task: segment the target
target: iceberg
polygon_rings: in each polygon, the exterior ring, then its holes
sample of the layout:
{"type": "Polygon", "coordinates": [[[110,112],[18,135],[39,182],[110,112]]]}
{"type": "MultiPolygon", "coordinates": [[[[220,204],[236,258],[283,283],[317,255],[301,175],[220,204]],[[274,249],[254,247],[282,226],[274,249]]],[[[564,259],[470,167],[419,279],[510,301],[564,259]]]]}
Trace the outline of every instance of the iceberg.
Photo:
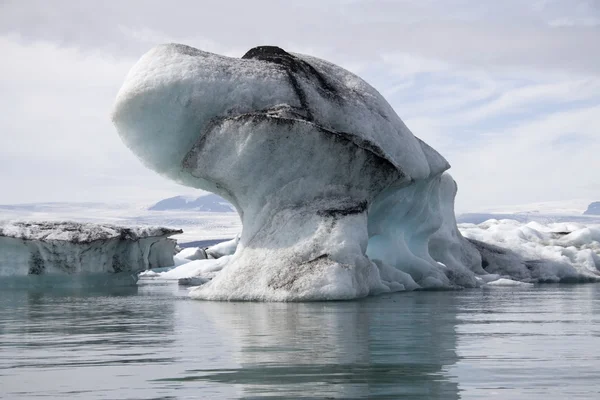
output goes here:
{"type": "Polygon", "coordinates": [[[174,266],[172,267],[150,269],[140,273],[139,278],[144,282],[156,280],[174,280],[178,281],[180,285],[191,286],[208,282],[226,265],[231,256],[235,253],[239,239],[239,234],[233,239],[221,242],[209,247],[204,248],[198,247],[193,247],[181,249],[174,257],[174,266]]]}
{"type": "Polygon", "coordinates": [[[239,240],[227,251],[226,262],[195,259],[193,268],[180,265],[188,272],[205,264],[213,277],[189,292],[194,299],[288,301],[352,299],[385,292],[417,289],[478,287],[484,279],[476,279],[500,262],[494,273],[501,274],[505,259],[488,251],[482,260],[483,247],[462,237],[453,214],[457,185],[447,171],[450,165],[438,152],[412,134],[385,99],[361,78],[327,61],[269,46],[253,47],[241,59],[220,56],[177,43],[155,46],[133,66],[117,96],[112,118],[122,140],[149,168],[184,185],[210,191],[229,201],[239,213],[243,226],[239,240]]]}
{"type": "Polygon", "coordinates": [[[509,219],[491,219],[479,224],[460,224],[459,228],[467,239],[478,249],[486,272],[493,274],[501,274],[520,281],[534,283],[581,282],[594,282],[600,279],[600,225],[585,225],[577,223],[545,223],[533,222],[523,223],[509,219]]]}
{"type": "Polygon", "coordinates": [[[69,222],[24,222],[14,221],[0,224],[0,278],[37,275],[50,276],[97,274],[133,273],[148,269],[173,265],[173,258],[176,242],[168,237],[183,231],[158,227],[140,227],[130,228],[111,225],[69,222]]]}

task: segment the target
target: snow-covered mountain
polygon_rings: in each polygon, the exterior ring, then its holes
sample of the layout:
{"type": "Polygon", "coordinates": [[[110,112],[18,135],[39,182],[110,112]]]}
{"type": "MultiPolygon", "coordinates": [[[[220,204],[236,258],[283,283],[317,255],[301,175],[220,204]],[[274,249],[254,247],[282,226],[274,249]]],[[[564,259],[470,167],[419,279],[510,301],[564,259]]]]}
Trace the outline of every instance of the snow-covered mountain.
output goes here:
{"type": "Polygon", "coordinates": [[[214,194],[209,194],[196,198],[192,198],[185,196],[177,196],[165,199],[160,201],[148,208],[149,211],[191,211],[216,212],[234,212],[235,210],[233,206],[221,197],[214,194]]]}

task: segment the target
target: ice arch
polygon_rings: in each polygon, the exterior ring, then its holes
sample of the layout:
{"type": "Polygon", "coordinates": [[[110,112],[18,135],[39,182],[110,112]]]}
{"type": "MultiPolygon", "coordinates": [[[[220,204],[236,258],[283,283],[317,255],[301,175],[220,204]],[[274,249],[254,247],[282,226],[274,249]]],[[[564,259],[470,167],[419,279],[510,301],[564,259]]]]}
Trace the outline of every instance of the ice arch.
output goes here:
{"type": "Polygon", "coordinates": [[[383,292],[420,288],[477,286],[475,273],[482,272],[479,253],[457,230],[452,206],[457,185],[444,171],[450,167],[444,157],[412,134],[383,97],[362,79],[329,62],[269,46],[253,48],[240,59],[220,56],[177,44],[154,47],[133,67],[118,95],[112,118],[124,143],[151,169],[186,185],[211,191],[233,202],[241,217],[244,226],[236,252],[213,280],[192,291],[195,298],[225,300],[285,300],[350,299],[383,292]]]}

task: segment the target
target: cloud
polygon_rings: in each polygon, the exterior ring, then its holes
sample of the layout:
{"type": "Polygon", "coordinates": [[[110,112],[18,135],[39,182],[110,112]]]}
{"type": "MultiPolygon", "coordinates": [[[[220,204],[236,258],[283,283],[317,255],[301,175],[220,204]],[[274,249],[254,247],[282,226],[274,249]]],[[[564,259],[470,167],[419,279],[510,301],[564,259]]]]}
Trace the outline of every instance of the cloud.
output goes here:
{"type": "Polygon", "coordinates": [[[547,114],[526,122],[495,132],[475,145],[453,154],[455,175],[460,178],[459,183],[462,209],[466,210],[501,204],[514,204],[555,200],[567,200],[575,198],[598,198],[598,187],[594,184],[598,182],[597,171],[600,166],[597,155],[600,151],[600,142],[598,138],[597,117],[600,112],[600,101],[597,105],[572,111],[547,114]]]}
{"type": "Polygon", "coordinates": [[[451,172],[459,184],[457,207],[459,211],[482,210],[501,204],[506,205],[578,198],[596,199],[600,197],[597,184],[597,173],[600,163],[597,155],[600,150],[600,134],[597,121],[600,111],[600,76],[590,74],[558,73],[541,69],[484,69],[472,67],[466,69],[459,65],[435,60],[421,59],[410,56],[408,64],[404,58],[384,58],[385,64],[363,71],[363,76],[373,79],[372,83],[382,91],[413,132],[437,149],[449,160],[452,166],[451,172]]]}
{"type": "Polygon", "coordinates": [[[0,69],[0,103],[5,115],[0,121],[0,140],[0,203],[60,200],[147,201],[191,191],[166,180],[143,167],[119,140],[107,114],[126,73],[140,55],[156,43],[179,42],[230,56],[240,56],[249,48],[259,44],[277,44],[289,50],[324,57],[359,74],[383,93],[413,132],[444,154],[453,165],[452,172],[459,184],[458,209],[467,210],[497,205],[585,197],[600,199],[600,190],[593,172],[599,170],[597,121],[600,104],[600,31],[598,2],[581,0],[506,1],[430,0],[343,0],[290,2],[272,1],[141,1],[86,3],[67,0],[4,1],[0,6],[0,50],[4,54],[0,69]]]}
{"type": "Polygon", "coordinates": [[[120,141],[110,121],[109,114],[116,93],[134,59],[118,59],[98,51],[84,51],[71,47],[61,47],[49,42],[23,43],[18,36],[1,36],[0,41],[4,61],[0,64],[0,92],[5,94],[0,99],[0,103],[4,116],[0,121],[1,142],[0,155],[0,203],[64,200],[89,201],[99,200],[138,201],[170,194],[175,190],[185,190],[145,169],[120,141]]]}
{"type": "Polygon", "coordinates": [[[237,1],[207,0],[200,2],[189,0],[166,2],[157,0],[95,3],[93,8],[86,4],[69,0],[31,0],[6,2],[0,13],[0,31],[19,32],[26,38],[36,40],[41,38],[67,45],[102,48],[114,53],[138,56],[147,49],[149,42],[159,42],[163,36],[151,32],[161,33],[167,38],[193,39],[189,44],[200,47],[208,41],[223,51],[270,43],[288,47],[319,48],[319,55],[329,58],[355,60],[374,59],[383,53],[403,52],[418,56],[480,66],[513,65],[592,72],[600,69],[600,55],[596,50],[600,30],[595,26],[576,23],[581,20],[599,18],[598,2],[575,0],[537,2],[527,8],[520,0],[491,1],[485,0],[475,4],[467,0],[421,1],[395,0],[335,1],[309,0],[291,3],[274,0],[237,1]],[[557,27],[550,24],[560,18],[567,19],[575,23],[557,27]],[[146,32],[144,41],[130,35],[131,31],[146,32]]]}

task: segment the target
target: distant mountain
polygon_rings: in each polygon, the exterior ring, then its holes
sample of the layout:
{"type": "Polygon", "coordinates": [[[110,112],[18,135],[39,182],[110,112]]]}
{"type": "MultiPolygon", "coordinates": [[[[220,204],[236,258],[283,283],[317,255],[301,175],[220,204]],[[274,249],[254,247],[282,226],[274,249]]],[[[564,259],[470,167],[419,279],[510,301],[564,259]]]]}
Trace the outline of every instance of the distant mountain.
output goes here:
{"type": "Polygon", "coordinates": [[[600,215],[600,202],[592,202],[588,207],[586,211],[582,214],[587,215],[600,215]]]}
{"type": "Polygon", "coordinates": [[[209,194],[196,198],[191,198],[183,196],[178,196],[165,199],[158,202],[149,208],[150,211],[193,211],[216,212],[234,212],[235,210],[231,204],[219,196],[213,194],[209,194]]]}

